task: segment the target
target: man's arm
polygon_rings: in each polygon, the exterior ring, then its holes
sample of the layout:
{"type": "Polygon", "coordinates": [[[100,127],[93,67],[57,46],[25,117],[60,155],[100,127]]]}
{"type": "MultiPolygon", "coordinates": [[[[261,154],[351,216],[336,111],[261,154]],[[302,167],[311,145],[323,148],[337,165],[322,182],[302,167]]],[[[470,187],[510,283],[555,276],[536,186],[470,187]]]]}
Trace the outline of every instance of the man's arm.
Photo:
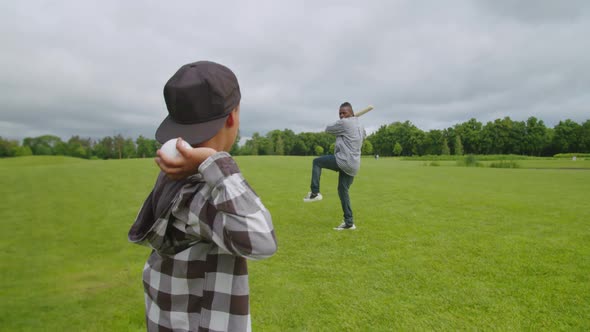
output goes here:
{"type": "Polygon", "coordinates": [[[346,128],[344,122],[345,121],[341,119],[332,124],[327,126],[325,130],[328,133],[335,135],[341,135],[345,133],[346,132],[346,128]]]}
{"type": "Polygon", "coordinates": [[[192,232],[208,238],[225,251],[235,255],[253,259],[259,259],[269,257],[277,251],[277,244],[271,217],[269,211],[265,208],[260,199],[242,176],[237,165],[231,156],[226,151],[214,154],[200,165],[199,170],[210,189],[210,198],[203,210],[197,218],[197,223],[188,222],[192,232]]]}

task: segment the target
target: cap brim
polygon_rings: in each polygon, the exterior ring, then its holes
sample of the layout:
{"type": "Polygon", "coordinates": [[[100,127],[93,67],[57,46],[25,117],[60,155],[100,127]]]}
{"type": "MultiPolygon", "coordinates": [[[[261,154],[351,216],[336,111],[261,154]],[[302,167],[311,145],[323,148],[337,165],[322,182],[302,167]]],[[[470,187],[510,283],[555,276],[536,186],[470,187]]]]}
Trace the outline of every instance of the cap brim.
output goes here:
{"type": "Polygon", "coordinates": [[[156,131],[156,140],[162,144],[171,139],[180,137],[185,141],[191,145],[199,144],[208,140],[217,134],[217,133],[223,126],[226,120],[227,116],[207,122],[195,124],[180,124],[173,121],[170,116],[167,116],[156,131]]]}

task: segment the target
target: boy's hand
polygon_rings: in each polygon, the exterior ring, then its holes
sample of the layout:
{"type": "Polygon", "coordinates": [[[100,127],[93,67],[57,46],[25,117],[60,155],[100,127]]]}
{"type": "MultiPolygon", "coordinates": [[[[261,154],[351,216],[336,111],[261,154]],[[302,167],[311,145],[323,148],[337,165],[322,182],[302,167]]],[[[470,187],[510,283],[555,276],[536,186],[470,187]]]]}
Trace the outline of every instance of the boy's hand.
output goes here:
{"type": "Polygon", "coordinates": [[[217,151],[211,148],[204,147],[190,148],[183,146],[181,137],[177,141],[176,148],[179,152],[180,156],[176,158],[168,158],[158,149],[155,161],[162,171],[166,173],[171,179],[182,179],[194,174],[196,174],[201,163],[209,157],[217,152],[217,151]]]}

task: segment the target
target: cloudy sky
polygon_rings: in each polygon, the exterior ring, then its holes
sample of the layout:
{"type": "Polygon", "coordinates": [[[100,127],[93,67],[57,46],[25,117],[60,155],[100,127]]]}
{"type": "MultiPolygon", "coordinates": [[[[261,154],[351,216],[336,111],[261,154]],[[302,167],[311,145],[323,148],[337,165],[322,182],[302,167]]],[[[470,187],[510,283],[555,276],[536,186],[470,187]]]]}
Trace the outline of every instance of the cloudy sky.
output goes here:
{"type": "Polygon", "coordinates": [[[361,119],[369,133],[381,125],[408,120],[423,130],[441,129],[475,118],[482,123],[507,116],[520,121],[534,115],[550,126],[568,118],[580,123],[590,118],[590,0],[550,0],[346,1],[148,1],[28,1],[1,1],[0,14],[0,136],[15,139],[50,134],[66,139],[74,135],[95,138],[114,135],[153,137],[156,128],[167,113],[162,94],[163,84],[181,65],[198,60],[212,60],[229,66],[237,75],[242,89],[241,136],[288,128],[296,132],[319,131],[336,118],[339,104],[348,100],[357,111],[372,103],[376,109],[361,119]]]}

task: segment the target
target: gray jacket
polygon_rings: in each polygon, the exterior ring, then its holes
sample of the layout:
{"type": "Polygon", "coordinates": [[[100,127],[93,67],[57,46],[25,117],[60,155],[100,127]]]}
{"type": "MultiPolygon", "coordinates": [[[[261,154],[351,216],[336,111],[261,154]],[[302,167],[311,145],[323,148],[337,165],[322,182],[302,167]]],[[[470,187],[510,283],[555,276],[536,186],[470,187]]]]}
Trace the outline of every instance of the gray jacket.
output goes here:
{"type": "Polygon", "coordinates": [[[361,147],[366,134],[365,130],[357,117],[350,117],[341,119],[326,127],[326,132],[336,136],[335,148],[334,152],[337,164],[342,171],[351,176],[355,176],[360,168],[361,147]]]}

